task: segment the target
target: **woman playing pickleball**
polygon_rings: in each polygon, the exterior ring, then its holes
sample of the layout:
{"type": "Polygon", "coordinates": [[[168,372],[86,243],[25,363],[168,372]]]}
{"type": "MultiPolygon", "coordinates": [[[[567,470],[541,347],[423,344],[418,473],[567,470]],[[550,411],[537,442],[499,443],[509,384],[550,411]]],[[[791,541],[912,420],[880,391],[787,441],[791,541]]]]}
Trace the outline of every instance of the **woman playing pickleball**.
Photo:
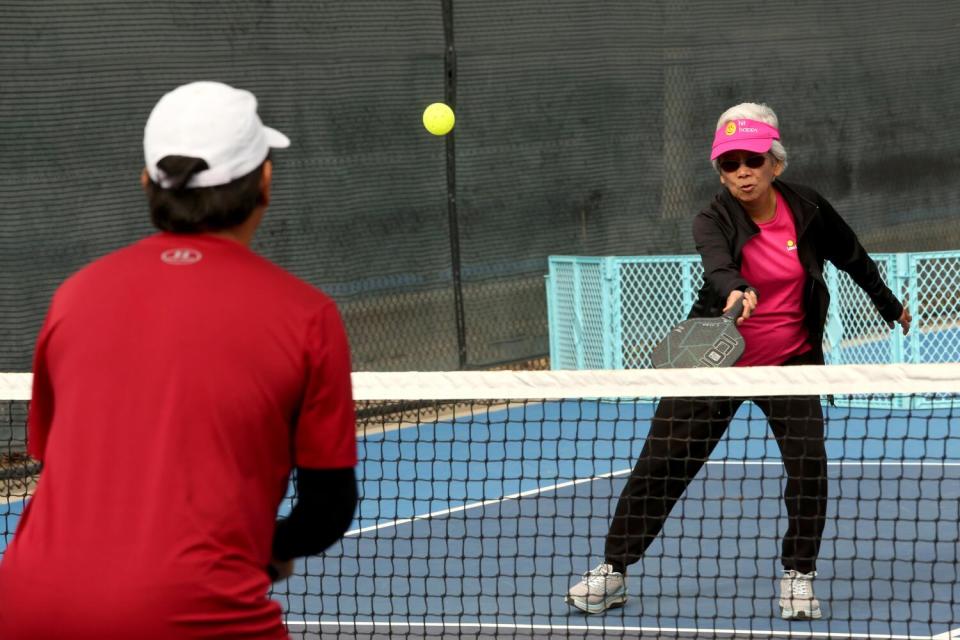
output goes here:
{"type": "MultiPolygon", "coordinates": [[[[710,158],[723,187],[693,221],[693,236],[704,267],[704,282],[689,317],[716,317],[743,298],[743,312],[736,322],[747,346],[736,366],[785,366],[824,363],[822,341],[829,297],[822,272],[826,259],[848,274],[869,297],[890,328],[899,322],[905,335],[910,328],[911,314],[884,283],[875,264],[854,233],[829,202],[814,189],[778,179],[787,167],[787,153],[781,141],[777,116],[766,104],[743,103],[726,110],[717,121],[710,158]]],[[[657,536],[671,510],[723,436],[743,398],[664,398],[658,405],[642,452],[621,493],[606,539],[604,561],[568,591],[566,602],[587,613],[597,613],[626,602],[626,568],[638,561],[657,536]]],[[[812,585],[826,515],[827,483],[823,412],[818,395],[750,399],[765,413],[780,450],[787,475],[784,497],[789,519],[780,554],[783,568],[778,605],[785,619],[814,619],[823,616],[812,585]]]]}

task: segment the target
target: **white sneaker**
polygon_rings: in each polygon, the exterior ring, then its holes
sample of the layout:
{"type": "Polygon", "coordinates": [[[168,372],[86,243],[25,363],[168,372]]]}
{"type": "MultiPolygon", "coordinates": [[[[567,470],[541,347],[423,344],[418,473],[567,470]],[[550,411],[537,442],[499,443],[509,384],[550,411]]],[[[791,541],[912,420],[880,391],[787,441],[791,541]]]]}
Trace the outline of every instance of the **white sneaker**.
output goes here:
{"type": "Polygon", "coordinates": [[[584,579],[568,591],[565,601],[576,608],[587,613],[600,613],[612,607],[621,606],[627,599],[624,574],[614,571],[612,566],[608,564],[602,564],[594,569],[584,574],[584,579]]]}
{"type": "Polygon", "coordinates": [[[780,596],[779,603],[782,619],[818,619],[822,617],[820,603],[814,595],[812,587],[812,579],[816,576],[816,572],[805,574],[792,570],[785,572],[780,582],[780,596]]]}

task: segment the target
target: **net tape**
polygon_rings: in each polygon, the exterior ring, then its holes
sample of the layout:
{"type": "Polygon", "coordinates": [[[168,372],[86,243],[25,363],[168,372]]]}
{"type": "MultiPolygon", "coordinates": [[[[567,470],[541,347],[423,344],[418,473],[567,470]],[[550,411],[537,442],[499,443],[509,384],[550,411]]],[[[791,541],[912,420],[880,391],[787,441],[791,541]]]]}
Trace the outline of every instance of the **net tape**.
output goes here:
{"type": "MultiPolygon", "coordinates": [[[[935,363],[931,364],[893,364],[774,367],[747,367],[726,369],[537,371],[353,372],[352,377],[354,399],[358,401],[401,400],[567,399],[608,397],[614,398],[722,396],[738,397],[849,394],[906,394],[960,393],[960,363],[935,363]]],[[[0,373],[0,400],[26,401],[30,399],[32,375],[27,373],[0,373]]]]}

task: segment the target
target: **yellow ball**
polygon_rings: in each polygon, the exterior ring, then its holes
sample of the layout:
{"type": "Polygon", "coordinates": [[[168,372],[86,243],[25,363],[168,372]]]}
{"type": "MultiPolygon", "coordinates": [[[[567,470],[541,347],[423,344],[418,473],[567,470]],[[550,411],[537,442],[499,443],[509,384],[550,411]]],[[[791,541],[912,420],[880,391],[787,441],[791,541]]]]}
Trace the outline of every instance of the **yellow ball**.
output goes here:
{"type": "Polygon", "coordinates": [[[453,110],[447,105],[443,103],[432,103],[424,110],[422,119],[425,128],[432,134],[438,136],[444,136],[454,128],[455,118],[453,110]]]}

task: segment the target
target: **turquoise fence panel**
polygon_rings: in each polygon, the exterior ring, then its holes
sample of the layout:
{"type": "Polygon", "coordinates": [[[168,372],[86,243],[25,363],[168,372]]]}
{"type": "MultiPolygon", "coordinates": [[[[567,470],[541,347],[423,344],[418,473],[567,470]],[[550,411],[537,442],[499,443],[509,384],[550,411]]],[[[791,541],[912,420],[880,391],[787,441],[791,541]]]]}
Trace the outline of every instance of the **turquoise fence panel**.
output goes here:
{"type": "Polygon", "coordinates": [[[960,361],[960,261],[955,252],[910,253],[911,286],[908,292],[908,303],[914,314],[914,326],[916,330],[911,332],[907,353],[908,361],[920,363],[952,361],[960,361]]]}
{"type": "MultiPolygon", "coordinates": [[[[902,335],[895,335],[879,315],[870,299],[848,274],[827,263],[824,273],[831,297],[824,339],[824,354],[827,364],[862,364],[902,362],[902,335]]],[[[882,278],[899,298],[903,298],[902,279],[897,276],[897,256],[893,254],[872,254],[882,278]]]]}
{"type": "MultiPolygon", "coordinates": [[[[928,252],[908,254],[909,276],[908,282],[907,303],[914,316],[913,328],[907,341],[906,361],[918,363],[939,362],[960,362],[960,260],[957,252],[928,252]]],[[[929,398],[927,403],[933,406],[956,406],[957,399],[937,394],[929,398]]]]}
{"type": "MultiPolygon", "coordinates": [[[[687,316],[704,277],[699,255],[674,255],[668,256],[614,257],[553,256],[549,259],[548,304],[552,369],[630,368],[649,368],[649,352],[669,329],[687,316]]],[[[945,252],[902,254],[872,254],[883,279],[899,298],[906,301],[914,316],[913,328],[908,336],[887,326],[869,299],[848,274],[827,263],[824,274],[831,296],[823,345],[827,364],[960,362],[960,252],[945,252]]],[[[891,399],[846,397],[835,400],[849,406],[891,406],[891,399]]],[[[958,400],[930,397],[927,407],[958,400]]]]}
{"type": "Polygon", "coordinates": [[[619,310],[613,311],[621,320],[620,336],[616,344],[621,352],[622,368],[648,368],[650,364],[649,354],[662,337],[678,322],[686,317],[702,281],[702,267],[698,256],[655,256],[657,257],[616,258],[619,268],[621,297],[619,310]]]}
{"type": "MultiPolygon", "coordinates": [[[[840,270],[830,263],[825,263],[824,275],[831,297],[823,344],[825,363],[830,364],[877,364],[902,362],[903,338],[902,334],[892,331],[877,311],[869,297],[846,272],[840,270]]],[[[902,264],[896,254],[871,254],[878,267],[880,275],[898,298],[903,299],[903,280],[900,276],[902,264]]],[[[831,398],[837,405],[859,407],[886,407],[901,408],[902,400],[893,396],[838,396],[831,398]]]]}
{"type": "Polygon", "coordinates": [[[613,347],[605,349],[604,342],[609,340],[609,336],[605,335],[605,326],[615,314],[614,309],[603,310],[603,265],[606,258],[552,257],[549,262],[548,288],[548,321],[550,329],[551,360],[556,362],[555,367],[565,369],[598,369],[613,368],[613,360],[604,360],[604,351],[611,352],[613,347]]]}

